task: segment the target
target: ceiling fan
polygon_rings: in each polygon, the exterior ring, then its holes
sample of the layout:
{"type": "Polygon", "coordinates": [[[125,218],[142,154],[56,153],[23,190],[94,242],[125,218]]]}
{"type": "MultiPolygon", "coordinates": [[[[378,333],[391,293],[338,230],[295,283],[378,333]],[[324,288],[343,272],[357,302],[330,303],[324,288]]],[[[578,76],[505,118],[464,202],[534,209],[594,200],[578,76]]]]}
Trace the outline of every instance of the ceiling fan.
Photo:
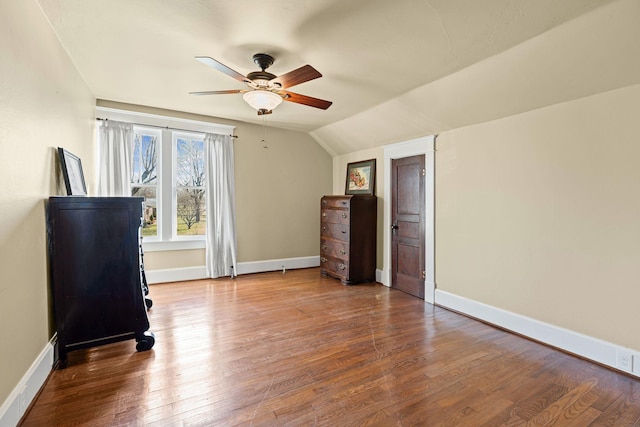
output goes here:
{"type": "Polygon", "coordinates": [[[265,70],[274,63],[274,57],[265,53],[258,53],[253,56],[253,60],[262,70],[249,73],[245,76],[210,57],[197,55],[196,59],[204,64],[224,73],[248,86],[248,89],[239,90],[202,91],[189,93],[195,95],[209,95],[242,93],[244,99],[249,105],[257,110],[258,115],[270,114],[283,100],[326,110],[331,106],[332,102],[299,94],[284,89],[318,78],[323,76],[317,70],[310,65],[306,65],[280,76],[276,76],[265,70]]]}

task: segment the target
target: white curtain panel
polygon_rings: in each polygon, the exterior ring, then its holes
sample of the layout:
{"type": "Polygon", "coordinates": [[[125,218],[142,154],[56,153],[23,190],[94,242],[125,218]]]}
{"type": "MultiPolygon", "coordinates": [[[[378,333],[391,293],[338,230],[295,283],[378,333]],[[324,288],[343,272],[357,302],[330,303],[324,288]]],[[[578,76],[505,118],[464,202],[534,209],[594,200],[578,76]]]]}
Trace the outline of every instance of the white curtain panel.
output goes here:
{"type": "Polygon", "coordinates": [[[108,120],[103,122],[99,129],[99,170],[97,194],[100,196],[131,196],[131,191],[130,187],[133,150],[133,124],[108,120]]]}
{"type": "Polygon", "coordinates": [[[206,263],[207,275],[212,278],[228,276],[235,277],[237,269],[237,243],[234,188],[234,161],[233,144],[231,136],[206,133],[205,139],[205,147],[207,159],[207,179],[206,183],[207,201],[206,263]]]}

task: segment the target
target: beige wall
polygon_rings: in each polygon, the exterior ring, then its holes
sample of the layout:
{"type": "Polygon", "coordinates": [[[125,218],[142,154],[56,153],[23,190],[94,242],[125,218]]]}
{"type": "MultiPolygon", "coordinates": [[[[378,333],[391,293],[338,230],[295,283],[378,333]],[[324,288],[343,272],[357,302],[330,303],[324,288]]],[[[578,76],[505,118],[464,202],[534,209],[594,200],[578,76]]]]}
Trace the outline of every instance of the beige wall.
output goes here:
{"type": "Polygon", "coordinates": [[[640,351],[640,335],[633,332],[640,321],[640,285],[640,198],[638,188],[640,181],[640,119],[640,85],[629,87],[487,123],[442,133],[436,143],[436,280],[438,289],[640,351]]]}
{"type": "Polygon", "coordinates": [[[384,212],[383,208],[384,200],[384,149],[381,147],[363,150],[341,155],[338,155],[333,158],[333,195],[341,195],[345,194],[346,182],[346,172],[348,163],[357,162],[372,159],[376,159],[376,179],[375,194],[378,198],[377,203],[377,234],[376,267],[381,270],[383,267],[383,239],[385,235],[383,232],[383,218],[384,212]]]}
{"type": "Polygon", "coordinates": [[[239,137],[235,145],[236,201],[238,237],[238,260],[243,262],[319,255],[320,225],[319,205],[321,197],[331,191],[332,160],[330,155],[307,134],[294,131],[266,129],[266,141],[268,148],[264,148],[260,142],[264,134],[263,127],[244,124],[235,129],[239,137]]]}
{"type": "Polygon", "coordinates": [[[53,325],[48,284],[44,201],[51,195],[64,193],[58,182],[55,147],[62,146],[79,156],[82,160],[88,186],[93,184],[94,122],[94,98],[62,48],[35,0],[1,1],[0,6],[0,181],[0,324],[0,406],[45,347],[52,334],[53,325]]]}
{"type": "Polygon", "coordinates": [[[145,252],[144,257],[144,267],[146,271],[180,268],[199,267],[206,265],[204,249],[191,249],[189,250],[145,252]]]}
{"type": "MultiPolygon", "coordinates": [[[[332,157],[307,134],[296,131],[270,128],[251,124],[179,112],[98,100],[98,106],[126,109],[142,112],[236,126],[235,133],[238,137],[234,143],[238,250],[238,262],[245,262],[319,255],[319,201],[322,196],[331,192],[332,178],[332,157]],[[262,142],[264,137],[267,149],[262,142]]],[[[204,265],[204,250],[150,252],[145,252],[145,268],[149,270],[188,267],[204,265]]]]}

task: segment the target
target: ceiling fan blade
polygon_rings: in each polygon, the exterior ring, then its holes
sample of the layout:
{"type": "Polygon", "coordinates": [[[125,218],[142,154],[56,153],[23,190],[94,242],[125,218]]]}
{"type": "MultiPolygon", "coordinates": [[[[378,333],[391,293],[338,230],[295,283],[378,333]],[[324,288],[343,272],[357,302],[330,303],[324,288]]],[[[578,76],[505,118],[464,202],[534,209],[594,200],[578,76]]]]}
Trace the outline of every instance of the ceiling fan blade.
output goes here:
{"type": "Polygon", "coordinates": [[[235,79],[243,83],[247,81],[247,78],[243,75],[210,57],[204,56],[196,56],[195,59],[206,65],[211,67],[226,74],[235,79]]]}
{"type": "Polygon", "coordinates": [[[325,110],[329,108],[332,104],[332,102],[295,93],[287,91],[281,91],[280,94],[283,95],[283,99],[286,101],[297,103],[318,108],[325,110]]]}
{"type": "Polygon", "coordinates": [[[205,91],[189,92],[189,94],[194,95],[208,95],[227,94],[237,94],[235,93],[247,92],[243,90],[220,90],[218,91],[205,91]]]}
{"type": "Polygon", "coordinates": [[[288,73],[281,75],[271,81],[271,82],[280,84],[283,89],[297,85],[323,76],[317,70],[310,65],[306,65],[299,68],[288,73]]]}

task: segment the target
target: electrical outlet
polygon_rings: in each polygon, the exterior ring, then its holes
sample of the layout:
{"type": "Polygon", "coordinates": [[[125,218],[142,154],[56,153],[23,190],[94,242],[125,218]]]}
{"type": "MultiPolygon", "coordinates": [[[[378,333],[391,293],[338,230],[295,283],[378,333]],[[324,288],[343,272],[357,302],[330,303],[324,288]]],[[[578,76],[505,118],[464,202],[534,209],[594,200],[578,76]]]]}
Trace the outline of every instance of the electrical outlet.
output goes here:
{"type": "Polygon", "coordinates": [[[617,350],[616,364],[616,368],[617,368],[626,372],[633,372],[633,358],[631,352],[621,349],[617,350]]]}

